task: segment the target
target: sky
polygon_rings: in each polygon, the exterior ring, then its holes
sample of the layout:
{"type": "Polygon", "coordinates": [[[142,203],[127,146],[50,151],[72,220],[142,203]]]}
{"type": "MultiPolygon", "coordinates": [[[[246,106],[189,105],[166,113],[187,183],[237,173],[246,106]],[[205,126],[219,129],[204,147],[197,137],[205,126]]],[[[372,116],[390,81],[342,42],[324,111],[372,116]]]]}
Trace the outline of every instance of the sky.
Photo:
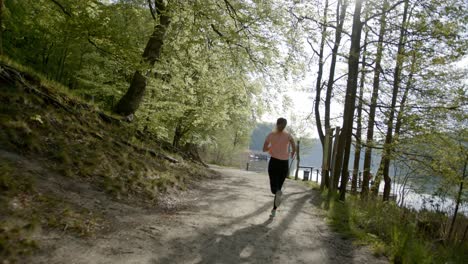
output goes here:
{"type": "MultiPolygon", "coordinates": [[[[306,126],[304,132],[300,133],[300,136],[318,138],[317,129],[315,123],[315,116],[313,110],[315,94],[315,85],[316,77],[314,74],[306,73],[305,77],[301,80],[297,81],[289,80],[280,85],[284,86],[283,92],[271,98],[275,107],[266,111],[261,117],[260,121],[265,122],[274,123],[278,117],[284,117],[289,120],[289,124],[294,127],[302,126],[302,127],[306,126]],[[285,99],[291,101],[288,108],[285,109],[282,105],[285,99]]],[[[340,117],[344,106],[332,100],[331,113],[331,117],[336,119],[332,121],[332,125],[338,125],[342,122],[340,117]]],[[[468,56],[456,63],[456,67],[468,69],[468,56]]],[[[323,117],[324,110],[322,106],[320,111],[323,120],[323,117]]],[[[313,67],[307,72],[314,72],[315,68],[313,67]]],[[[329,77],[328,76],[325,72],[325,77],[329,77]]],[[[321,96],[324,96],[323,91],[321,96]]]]}
{"type": "MultiPolygon", "coordinates": [[[[313,61],[305,71],[302,78],[297,77],[276,82],[271,89],[277,90],[271,93],[266,93],[271,101],[271,107],[264,112],[260,119],[261,122],[265,122],[274,123],[279,116],[288,119],[288,124],[299,136],[313,138],[319,138],[316,127],[314,107],[317,64],[313,61]]],[[[340,117],[343,111],[343,106],[338,103],[336,99],[332,99],[330,113],[332,121],[331,122],[332,126],[339,125],[341,121],[340,117]]],[[[346,64],[338,63],[336,76],[339,76],[348,70],[346,64]]],[[[328,77],[328,70],[329,64],[324,64],[323,83],[328,77]]],[[[320,108],[321,119],[323,120],[324,109],[322,101],[320,108]]],[[[325,98],[325,91],[322,91],[322,100],[325,98]]],[[[341,81],[346,81],[344,77],[341,81]]]]}
{"type": "MultiPolygon", "coordinates": [[[[311,63],[305,73],[305,75],[301,80],[293,79],[286,80],[282,83],[277,83],[276,86],[281,86],[283,91],[278,94],[271,96],[270,100],[274,106],[269,109],[261,116],[260,121],[273,123],[279,117],[284,117],[288,119],[291,126],[296,127],[306,125],[304,136],[318,138],[318,134],[315,124],[315,116],[313,110],[315,94],[315,87],[317,67],[317,63],[316,59],[310,59],[311,63]],[[283,107],[285,99],[291,101],[288,108],[283,107]]],[[[344,107],[342,103],[338,102],[339,96],[332,98],[331,113],[331,122],[332,126],[339,126],[342,121],[341,117],[344,107]]],[[[347,65],[345,61],[339,59],[337,66],[336,77],[347,72],[347,65]]],[[[468,55],[454,65],[457,67],[468,70],[468,55]]],[[[345,50],[349,50],[349,37],[343,36],[340,49],[345,50]]],[[[340,89],[344,89],[346,78],[342,78],[339,84],[342,88],[334,88],[334,94],[341,94],[340,89]]],[[[325,61],[323,74],[325,81],[328,77],[329,60],[325,61]]],[[[312,58],[312,50],[304,38],[303,41],[307,55],[312,58]]],[[[329,58],[330,47],[325,49],[325,57],[329,58]]],[[[323,119],[324,108],[320,106],[320,112],[323,119]]],[[[287,48],[281,46],[280,49],[287,53],[287,48]]],[[[315,43],[315,49],[318,50],[317,43],[315,43]]],[[[326,95],[322,91],[322,99],[326,95]]],[[[365,92],[365,96],[368,96],[369,92],[365,92]]],[[[349,29],[350,25],[344,25],[349,29]]],[[[369,73],[367,79],[371,78],[369,73]]],[[[468,84],[468,77],[466,80],[468,84]]]]}

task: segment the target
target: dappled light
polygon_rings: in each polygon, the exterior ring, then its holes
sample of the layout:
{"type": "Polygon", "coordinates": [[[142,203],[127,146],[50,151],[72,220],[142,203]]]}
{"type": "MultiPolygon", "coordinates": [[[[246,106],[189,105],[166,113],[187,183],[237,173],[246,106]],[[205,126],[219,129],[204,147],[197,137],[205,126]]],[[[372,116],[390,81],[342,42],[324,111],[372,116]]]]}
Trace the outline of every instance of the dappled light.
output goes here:
{"type": "Polygon", "coordinates": [[[468,263],[468,88],[468,3],[464,0],[254,0],[0,0],[0,264],[21,263],[390,263],[468,263]]]}

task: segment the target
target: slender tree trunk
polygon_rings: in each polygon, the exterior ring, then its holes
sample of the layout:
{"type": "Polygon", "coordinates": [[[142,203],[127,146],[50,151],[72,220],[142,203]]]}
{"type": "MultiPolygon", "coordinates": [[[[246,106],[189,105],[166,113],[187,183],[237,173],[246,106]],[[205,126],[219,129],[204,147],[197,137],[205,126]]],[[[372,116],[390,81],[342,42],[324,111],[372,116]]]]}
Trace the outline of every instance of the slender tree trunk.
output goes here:
{"type": "Polygon", "coordinates": [[[237,145],[239,141],[239,134],[237,129],[236,129],[233,142],[233,151],[234,149],[237,145]]]}
{"type": "Polygon", "coordinates": [[[330,189],[329,178],[330,165],[331,159],[330,160],[332,149],[332,140],[333,132],[330,128],[330,130],[326,131],[326,135],[324,147],[323,151],[322,170],[322,174],[320,188],[322,191],[325,187],[329,189],[330,189]]]}
{"type": "Polygon", "coordinates": [[[335,32],[335,36],[334,45],[332,50],[332,54],[328,80],[327,84],[327,88],[325,102],[325,115],[324,119],[325,125],[325,131],[331,130],[330,123],[330,114],[331,100],[333,88],[335,80],[335,71],[338,52],[342,36],[343,27],[346,15],[346,12],[348,4],[348,0],[340,0],[337,2],[336,17],[337,21],[337,26],[335,32]]]}
{"type": "Polygon", "coordinates": [[[340,127],[336,127],[335,129],[334,136],[333,148],[331,162],[330,184],[330,193],[335,191],[337,188],[338,183],[338,179],[335,180],[335,175],[334,171],[337,166],[336,165],[337,155],[339,147],[340,131],[340,127]]]}
{"type": "Polygon", "coordinates": [[[363,170],[363,179],[362,183],[361,196],[366,199],[369,191],[370,171],[371,164],[372,160],[372,153],[374,129],[375,118],[376,114],[377,102],[379,92],[380,82],[380,75],[382,71],[381,63],[383,54],[383,45],[384,37],[386,29],[386,10],[388,7],[388,0],[385,0],[382,6],[382,14],[380,18],[380,27],[378,40],[377,49],[374,72],[373,83],[373,89],[371,97],[367,129],[367,134],[365,156],[363,170]]]}
{"type": "MultiPolygon", "coordinates": [[[[361,15],[362,6],[365,0],[356,0],[353,21],[351,40],[351,45],[348,64],[348,76],[343,123],[343,129],[340,135],[340,141],[341,151],[338,152],[337,159],[337,165],[342,164],[341,174],[342,178],[340,189],[340,200],[344,202],[346,193],[346,187],[348,180],[348,165],[349,161],[354,113],[358,79],[359,71],[360,44],[362,28],[361,15]]],[[[339,177],[339,169],[334,172],[336,177],[339,177]]]]}
{"type": "Polygon", "coordinates": [[[179,121],[175,129],[173,140],[173,147],[179,147],[180,141],[184,134],[181,123],[181,121],[179,121]]]}
{"type": "Polygon", "coordinates": [[[468,224],[467,224],[463,233],[463,235],[460,241],[460,245],[462,245],[464,243],[468,233],[468,224]]]}
{"type": "Polygon", "coordinates": [[[325,4],[324,15],[324,19],[322,27],[321,38],[319,53],[319,64],[316,83],[316,85],[315,110],[314,108],[315,114],[316,124],[318,133],[322,146],[322,151],[324,148],[324,138],[325,138],[323,130],[321,121],[319,108],[321,100],[322,81],[323,69],[323,63],[324,49],[326,38],[327,23],[328,5],[328,0],[326,0],[325,4]]]}
{"type": "Polygon", "coordinates": [[[362,59],[361,76],[360,81],[359,100],[357,112],[357,118],[356,139],[355,154],[354,159],[352,179],[351,186],[351,190],[354,195],[357,191],[357,183],[361,154],[361,145],[362,123],[362,116],[363,98],[363,94],[365,82],[366,54],[367,49],[368,29],[366,29],[365,32],[363,54],[362,59]]]}
{"type": "Polygon", "coordinates": [[[457,195],[456,204],[453,217],[451,223],[448,235],[448,239],[449,241],[452,237],[454,228],[455,225],[458,212],[460,203],[461,203],[461,199],[463,191],[463,184],[465,180],[466,174],[467,165],[468,161],[468,157],[466,157],[465,160],[462,177],[460,181],[458,194],[457,195]]]}
{"type": "MultiPolygon", "coordinates": [[[[405,0],[403,18],[401,26],[398,47],[395,70],[394,71],[394,78],[392,96],[392,100],[387,122],[387,129],[383,153],[380,167],[379,171],[380,173],[380,170],[385,182],[383,196],[383,200],[385,201],[389,200],[391,187],[391,179],[389,176],[389,170],[391,157],[392,153],[393,133],[393,124],[395,117],[396,103],[400,87],[401,79],[401,75],[402,69],[405,53],[405,48],[407,21],[408,16],[409,0],[405,0]]],[[[377,184],[376,192],[378,193],[378,181],[380,178],[379,172],[375,180],[377,184]]]]}
{"type": "MultiPolygon", "coordinates": [[[[164,0],[155,0],[157,13],[159,18],[159,23],[155,26],[154,31],[147,44],[143,54],[143,64],[149,69],[153,67],[156,62],[160,60],[161,53],[165,38],[166,33],[171,21],[168,13],[167,6],[164,0]]],[[[137,70],[134,74],[129,88],[125,94],[116,105],[115,112],[122,115],[129,115],[134,113],[139,107],[143,99],[146,88],[147,81],[146,78],[150,70],[146,70],[144,72],[137,70]]]]}
{"type": "Polygon", "coordinates": [[[416,72],[416,68],[417,60],[416,51],[412,51],[412,59],[410,68],[410,72],[408,78],[404,92],[400,103],[399,112],[398,111],[395,127],[395,132],[394,137],[395,141],[398,141],[402,124],[403,122],[403,116],[409,92],[413,84],[414,75],[416,72]]]}
{"type": "Polygon", "coordinates": [[[61,58],[59,62],[59,67],[57,79],[58,82],[62,82],[63,77],[65,69],[65,66],[66,60],[68,56],[68,40],[66,40],[66,46],[63,51],[61,58]]]}

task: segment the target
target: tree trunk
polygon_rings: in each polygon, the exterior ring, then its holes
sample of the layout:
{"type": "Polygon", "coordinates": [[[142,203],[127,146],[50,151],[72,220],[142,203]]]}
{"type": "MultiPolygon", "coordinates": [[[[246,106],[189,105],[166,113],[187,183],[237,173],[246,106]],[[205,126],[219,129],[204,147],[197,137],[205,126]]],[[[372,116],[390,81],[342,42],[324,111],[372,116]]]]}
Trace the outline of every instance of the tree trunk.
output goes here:
{"type": "Polygon", "coordinates": [[[173,140],[173,144],[172,145],[173,147],[178,148],[180,144],[180,141],[184,134],[181,124],[181,121],[179,121],[175,129],[173,140]]]}
{"type": "Polygon", "coordinates": [[[335,80],[335,74],[336,62],[338,54],[338,51],[340,44],[342,36],[343,27],[345,19],[348,2],[347,0],[339,0],[337,3],[336,15],[337,21],[337,26],[335,32],[335,36],[334,45],[332,50],[332,54],[328,80],[327,84],[327,88],[325,102],[325,115],[324,119],[325,125],[325,131],[331,130],[330,123],[330,116],[331,98],[334,84],[335,80]]]}
{"type": "Polygon", "coordinates": [[[326,0],[325,4],[324,15],[324,21],[322,26],[321,39],[319,53],[319,61],[316,85],[315,110],[314,108],[315,114],[316,124],[318,133],[322,146],[322,151],[324,148],[324,134],[321,121],[319,109],[321,98],[322,83],[323,67],[324,62],[323,61],[324,47],[325,45],[327,24],[328,2],[328,0],[326,0]]]}
{"type": "Polygon", "coordinates": [[[460,203],[461,203],[461,199],[463,191],[463,185],[466,175],[466,171],[468,160],[468,156],[465,160],[462,177],[460,181],[459,190],[457,195],[456,204],[453,217],[451,223],[448,235],[448,239],[449,241],[452,237],[452,235],[458,212],[460,203]]]}
{"type": "MultiPolygon", "coordinates": [[[[365,0],[356,0],[353,21],[351,40],[351,45],[348,64],[348,77],[346,93],[345,106],[343,117],[343,127],[342,132],[340,135],[340,141],[341,151],[338,152],[337,159],[337,165],[342,164],[341,174],[342,178],[340,189],[340,201],[345,201],[346,187],[348,180],[348,165],[349,161],[354,113],[358,79],[359,71],[360,44],[362,27],[361,16],[362,5],[365,0]]],[[[336,177],[339,177],[339,170],[334,172],[336,177]]]]}
{"type": "Polygon", "coordinates": [[[59,82],[63,82],[63,75],[65,70],[65,66],[66,60],[68,56],[68,36],[65,41],[66,45],[62,53],[62,55],[59,61],[59,68],[57,72],[57,75],[56,80],[59,82]]]}
{"type": "Polygon", "coordinates": [[[357,189],[357,182],[359,170],[361,151],[361,145],[362,123],[362,116],[363,98],[363,94],[365,82],[365,71],[367,44],[368,35],[368,31],[366,28],[365,32],[363,54],[362,58],[361,77],[360,81],[359,100],[357,112],[357,122],[356,135],[355,154],[354,159],[352,179],[351,188],[351,192],[356,195],[357,189]]]}
{"type": "MultiPolygon", "coordinates": [[[[393,133],[393,124],[395,117],[396,103],[399,91],[401,79],[401,72],[405,54],[405,48],[407,21],[409,4],[409,0],[405,0],[403,18],[401,26],[400,33],[396,63],[394,74],[392,97],[391,105],[387,123],[387,129],[383,153],[381,162],[382,174],[385,182],[383,196],[383,201],[388,201],[390,196],[391,184],[391,178],[389,177],[389,173],[390,161],[392,153],[393,133]]],[[[379,175],[377,173],[376,182],[378,184],[379,175]]],[[[376,192],[378,193],[378,187],[376,192]]]]}
{"type": "Polygon", "coordinates": [[[370,172],[370,168],[372,160],[372,153],[374,129],[375,118],[376,114],[377,102],[379,92],[380,82],[380,75],[382,71],[381,63],[382,59],[383,51],[384,46],[383,45],[384,37],[386,29],[386,10],[388,7],[388,0],[385,0],[382,7],[382,14],[380,18],[380,27],[378,40],[377,49],[374,72],[373,83],[373,88],[369,112],[367,134],[365,156],[363,170],[363,179],[362,184],[361,195],[364,199],[367,197],[369,190],[370,172]]]}
{"type": "Polygon", "coordinates": [[[325,142],[323,153],[322,168],[322,174],[320,188],[322,191],[325,187],[330,190],[329,177],[330,166],[332,147],[332,140],[333,132],[330,128],[326,133],[325,142]]]}
{"type": "Polygon", "coordinates": [[[403,122],[403,115],[405,108],[408,95],[413,83],[413,77],[416,72],[416,68],[417,60],[416,51],[412,51],[412,59],[410,69],[410,71],[406,85],[400,104],[399,111],[397,115],[396,123],[395,128],[395,134],[394,138],[396,142],[397,141],[400,134],[401,127],[403,122]]]}
{"type": "Polygon", "coordinates": [[[164,0],[155,0],[159,20],[159,24],[155,26],[153,33],[147,44],[142,57],[144,66],[149,69],[142,72],[136,69],[129,88],[126,93],[117,104],[114,110],[117,113],[123,115],[129,115],[135,113],[142,101],[146,90],[146,78],[150,69],[154,66],[156,62],[160,60],[161,53],[166,33],[170,23],[170,18],[167,12],[167,6],[164,2],[164,0]]]}
{"type": "Polygon", "coordinates": [[[298,176],[300,165],[300,141],[299,139],[297,143],[296,154],[296,167],[295,176],[295,180],[298,180],[298,176]]]}
{"type": "Polygon", "coordinates": [[[335,175],[334,171],[336,166],[335,164],[337,159],[337,155],[339,147],[340,131],[340,127],[336,127],[335,129],[334,136],[333,148],[331,162],[330,184],[330,189],[329,187],[330,193],[334,192],[337,188],[338,182],[338,178],[336,181],[334,175],[335,175]]]}

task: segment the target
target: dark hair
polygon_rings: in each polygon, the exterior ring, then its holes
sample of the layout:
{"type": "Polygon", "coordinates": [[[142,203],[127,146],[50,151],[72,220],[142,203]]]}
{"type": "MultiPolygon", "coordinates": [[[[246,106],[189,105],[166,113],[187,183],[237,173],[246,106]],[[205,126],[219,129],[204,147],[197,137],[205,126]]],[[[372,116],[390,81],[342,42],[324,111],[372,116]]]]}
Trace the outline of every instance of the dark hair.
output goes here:
{"type": "Polygon", "coordinates": [[[282,118],[278,118],[276,124],[278,125],[282,124],[287,125],[287,120],[286,119],[281,117],[282,118]]]}

